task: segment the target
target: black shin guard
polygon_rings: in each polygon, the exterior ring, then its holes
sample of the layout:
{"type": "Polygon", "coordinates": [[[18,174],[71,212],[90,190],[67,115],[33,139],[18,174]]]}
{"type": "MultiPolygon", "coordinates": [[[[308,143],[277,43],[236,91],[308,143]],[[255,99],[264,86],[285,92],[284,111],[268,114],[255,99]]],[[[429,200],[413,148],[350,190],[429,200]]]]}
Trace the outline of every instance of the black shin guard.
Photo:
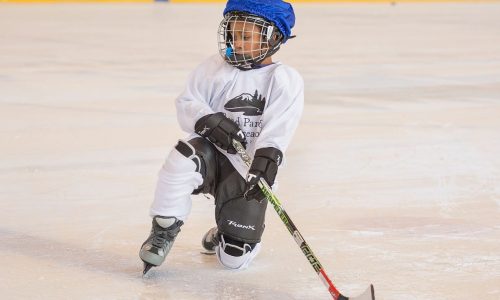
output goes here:
{"type": "Polygon", "coordinates": [[[235,240],[251,244],[260,242],[264,229],[265,213],[267,205],[267,199],[261,202],[253,201],[247,201],[243,195],[245,188],[245,181],[229,162],[230,171],[226,170],[228,168],[223,168],[223,173],[229,172],[230,176],[226,176],[220,184],[217,190],[216,201],[216,220],[220,233],[235,240]]]}
{"type": "Polygon", "coordinates": [[[267,205],[267,200],[261,202],[245,200],[243,195],[245,190],[245,180],[235,169],[229,160],[208,141],[202,137],[192,139],[187,142],[180,140],[175,148],[186,157],[192,160],[197,166],[196,171],[202,175],[203,179],[203,184],[196,189],[192,194],[207,193],[214,196],[216,205],[215,214],[218,230],[222,234],[233,240],[249,244],[259,243],[264,229],[265,213],[267,205]]]}

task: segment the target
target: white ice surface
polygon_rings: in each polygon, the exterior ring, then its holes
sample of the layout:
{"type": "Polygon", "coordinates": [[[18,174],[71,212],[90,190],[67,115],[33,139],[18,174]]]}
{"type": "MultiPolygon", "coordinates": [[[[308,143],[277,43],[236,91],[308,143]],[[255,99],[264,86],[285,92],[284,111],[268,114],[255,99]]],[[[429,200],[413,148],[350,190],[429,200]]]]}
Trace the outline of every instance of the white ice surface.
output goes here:
{"type": "MultiPolygon", "coordinates": [[[[106,5],[14,5],[0,4],[0,299],[329,299],[329,295],[270,207],[261,252],[249,270],[234,272],[222,269],[213,257],[199,254],[202,234],[214,224],[212,201],[195,196],[193,211],[165,265],[152,271],[150,278],[142,279],[138,251],[150,228],[149,209],[157,173],[171,146],[183,135],[176,122],[173,100],[183,87],[189,70],[216,51],[216,31],[223,5],[174,5],[170,4],[106,5]]],[[[298,38],[285,45],[277,58],[297,68],[306,80],[306,112],[288,153],[288,167],[281,172],[278,196],[339,289],[350,296],[361,292],[373,282],[378,300],[500,299],[500,4],[296,5],[298,38]]]]}

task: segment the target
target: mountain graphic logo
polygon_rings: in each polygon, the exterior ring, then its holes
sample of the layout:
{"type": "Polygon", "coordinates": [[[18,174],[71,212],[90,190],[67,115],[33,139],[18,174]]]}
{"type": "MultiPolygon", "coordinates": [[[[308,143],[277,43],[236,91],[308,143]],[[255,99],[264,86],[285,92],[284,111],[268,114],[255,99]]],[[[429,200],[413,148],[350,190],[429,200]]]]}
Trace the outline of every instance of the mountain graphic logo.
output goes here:
{"type": "Polygon", "coordinates": [[[266,98],[259,95],[256,89],[254,94],[244,93],[240,95],[235,97],[227,102],[224,107],[227,110],[233,112],[243,112],[243,115],[248,116],[257,116],[262,115],[265,106],[266,98]]]}

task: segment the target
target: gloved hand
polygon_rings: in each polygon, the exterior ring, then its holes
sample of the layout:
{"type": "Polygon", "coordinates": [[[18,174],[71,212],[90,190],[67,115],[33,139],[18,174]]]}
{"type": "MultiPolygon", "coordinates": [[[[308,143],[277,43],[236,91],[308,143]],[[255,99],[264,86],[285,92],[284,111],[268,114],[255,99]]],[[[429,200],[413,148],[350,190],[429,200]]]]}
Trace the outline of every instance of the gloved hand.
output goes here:
{"type": "Polygon", "coordinates": [[[195,125],[195,132],[201,136],[206,138],[219,147],[231,154],[235,154],[237,153],[232,144],[232,140],[234,139],[242,143],[243,147],[246,147],[246,139],[243,132],[235,122],[225,116],[221,111],[217,113],[205,115],[197,121],[195,125]]]}
{"type": "Polygon", "coordinates": [[[280,150],[272,147],[267,148],[261,148],[256,151],[252,164],[247,175],[244,196],[247,200],[256,200],[260,202],[265,199],[265,196],[258,185],[261,178],[262,178],[271,186],[273,185],[278,171],[278,167],[281,163],[283,155],[280,150]]]}

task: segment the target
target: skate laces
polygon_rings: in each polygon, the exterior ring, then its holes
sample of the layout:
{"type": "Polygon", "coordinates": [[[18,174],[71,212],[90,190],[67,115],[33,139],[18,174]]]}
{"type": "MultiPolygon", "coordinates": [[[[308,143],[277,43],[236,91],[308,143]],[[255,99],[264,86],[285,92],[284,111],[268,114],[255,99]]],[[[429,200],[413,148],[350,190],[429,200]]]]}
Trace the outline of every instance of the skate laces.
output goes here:
{"type": "Polygon", "coordinates": [[[166,243],[174,240],[179,230],[171,229],[165,229],[161,228],[163,227],[157,226],[162,229],[157,229],[153,231],[151,242],[154,246],[158,247],[162,247],[167,244],[166,243]]]}
{"type": "Polygon", "coordinates": [[[155,232],[152,238],[152,244],[157,247],[163,247],[169,239],[164,237],[165,236],[169,236],[168,233],[169,232],[165,230],[163,231],[159,231],[155,232]]]}
{"type": "Polygon", "coordinates": [[[154,224],[152,231],[151,242],[154,246],[159,247],[163,247],[167,245],[167,242],[173,241],[179,232],[180,228],[183,224],[183,222],[179,220],[175,219],[175,222],[166,228],[162,227],[156,220],[156,224],[154,224]]]}

